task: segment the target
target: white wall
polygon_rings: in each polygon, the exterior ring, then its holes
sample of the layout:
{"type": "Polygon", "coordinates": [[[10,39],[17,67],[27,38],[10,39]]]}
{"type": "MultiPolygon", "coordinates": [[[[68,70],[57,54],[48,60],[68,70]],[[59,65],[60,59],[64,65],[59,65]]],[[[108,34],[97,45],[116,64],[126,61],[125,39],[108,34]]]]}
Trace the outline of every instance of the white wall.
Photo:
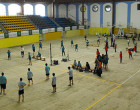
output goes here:
{"type": "Polygon", "coordinates": [[[91,27],[100,27],[100,5],[98,4],[92,4],[90,7],[90,16],[91,14],[90,19],[91,20],[90,23],[91,27]],[[92,11],[92,7],[95,5],[99,6],[98,7],[98,11],[96,12],[92,11]]]}
{"type": "Polygon", "coordinates": [[[58,8],[59,10],[59,17],[66,17],[66,5],[62,4],[61,5],[60,4],[58,8]]]}
{"type": "Polygon", "coordinates": [[[108,21],[111,26],[112,24],[112,4],[110,3],[105,3],[103,6],[103,27],[107,27],[107,23],[108,21]],[[105,9],[106,4],[107,5],[110,5],[111,7],[111,11],[110,12],[106,12],[105,9]]]}
{"type": "Polygon", "coordinates": [[[118,29],[119,25],[122,25],[122,28],[126,28],[127,26],[127,16],[128,10],[127,12],[128,8],[128,5],[126,3],[120,2],[122,3],[118,3],[116,6],[116,26],[118,29]]]}
{"type": "Polygon", "coordinates": [[[137,10],[137,4],[140,4],[140,2],[136,2],[132,4],[131,5],[131,19],[130,23],[131,23],[133,27],[140,29],[140,10],[137,10]]]}
{"type": "MultiPolygon", "coordinates": [[[[53,11],[52,7],[53,9],[52,4],[49,4],[47,7],[47,16],[49,17],[53,17],[53,12],[52,9],[53,11]]],[[[55,11],[55,10],[54,9],[54,11],[55,11]]]]}
{"type": "MultiPolygon", "coordinates": [[[[80,9],[82,7],[82,3],[80,6],[79,4],[79,24],[83,23],[82,22],[82,13],[80,9]]],[[[88,17],[88,13],[87,15],[88,9],[88,8],[86,4],[84,6],[86,7],[86,11],[84,13],[84,19],[86,19],[87,21],[88,17]]]]}
{"type": "Polygon", "coordinates": [[[76,5],[70,4],[72,5],[68,5],[68,17],[76,21],[76,5]]]}

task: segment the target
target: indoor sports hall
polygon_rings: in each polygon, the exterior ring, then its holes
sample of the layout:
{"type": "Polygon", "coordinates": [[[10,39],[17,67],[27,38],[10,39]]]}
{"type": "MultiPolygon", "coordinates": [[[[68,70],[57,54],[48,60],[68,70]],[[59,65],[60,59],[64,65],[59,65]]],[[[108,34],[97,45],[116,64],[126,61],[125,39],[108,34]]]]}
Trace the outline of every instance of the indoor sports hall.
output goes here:
{"type": "Polygon", "coordinates": [[[58,0],[1,0],[0,3],[0,110],[140,110],[140,84],[139,82],[140,78],[140,52],[139,48],[140,44],[140,0],[58,0]]]}

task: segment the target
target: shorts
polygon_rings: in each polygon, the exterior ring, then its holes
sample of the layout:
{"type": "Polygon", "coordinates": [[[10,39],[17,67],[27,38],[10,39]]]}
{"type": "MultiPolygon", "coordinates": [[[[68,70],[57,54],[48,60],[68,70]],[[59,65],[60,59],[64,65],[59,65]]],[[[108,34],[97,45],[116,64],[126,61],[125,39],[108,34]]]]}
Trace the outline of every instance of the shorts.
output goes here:
{"type": "Polygon", "coordinates": [[[10,56],[7,57],[10,58],[10,56]]]}
{"type": "Polygon", "coordinates": [[[35,52],[35,49],[33,49],[33,52],[35,52]]]}
{"type": "Polygon", "coordinates": [[[6,84],[1,84],[1,89],[6,89],[6,84]]]}
{"type": "Polygon", "coordinates": [[[73,77],[69,77],[69,80],[73,80],[73,77]]]}
{"type": "Polygon", "coordinates": [[[52,87],[56,87],[56,85],[52,85],[52,87]]]}
{"type": "Polygon", "coordinates": [[[18,94],[20,95],[24,94],[24,90],[19,90],[18,94]]]}
{"type": "Polygon", "coordinates": [[[49,73],[47,73],[46,76],[49,76],[49,73]]]}
{"type": "Polygon", "coordinates": [[[88,44],[85,46],[90,46],[88,44]]]}
{"type": "Polygon", "coordinates": [[[24,55],[24,51],[21,51],[21,55],[24,55]]]}
{"type": "Polygon", "coordinates": [[[28,80],[32,80],[32,78],[28,78],[28,80]]]}

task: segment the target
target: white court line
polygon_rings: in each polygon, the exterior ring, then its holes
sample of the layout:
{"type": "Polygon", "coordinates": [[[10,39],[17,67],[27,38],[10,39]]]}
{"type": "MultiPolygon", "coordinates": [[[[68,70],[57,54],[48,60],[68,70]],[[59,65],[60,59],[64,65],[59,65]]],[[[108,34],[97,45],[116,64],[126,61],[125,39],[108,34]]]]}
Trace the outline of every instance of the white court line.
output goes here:
{"type": "Polygon", "coordinates": [[[123,85],[124,84],[133,77],[138,73],[140,72],[140,68],[137,72],[132,75],[127,79],[123,82],[121,84],[123,85]]]}

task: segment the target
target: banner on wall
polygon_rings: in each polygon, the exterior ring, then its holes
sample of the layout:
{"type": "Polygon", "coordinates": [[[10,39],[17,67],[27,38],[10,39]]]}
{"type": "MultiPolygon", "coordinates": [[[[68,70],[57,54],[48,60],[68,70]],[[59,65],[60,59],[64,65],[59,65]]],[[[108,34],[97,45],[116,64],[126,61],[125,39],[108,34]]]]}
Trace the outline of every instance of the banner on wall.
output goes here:
{"type": "Polygon", "coordinates": [[[32,30],[32,34],[39,34],[39,30],[32,30]]]}
{"type": "Polygon", "coordinates": [[[21,36],[29,35],[29,32],[27,31],[21,31],[21,36]]]}
{"type": "Polygon", "coordinates": [[[29,35],[32,35],[32,30],[29,30],[29,35]]]}
{"type": "Polygon", "coordinates": [[[64,28],[61,27],[57,28],[57,31],[63,31],[63,29],[64,28]]]}
{"type": "Polygon", "coordinates": [[[10,32],[9,34],[9,38],[12,37],[17,37],[17,32],[10,32]]]}
{"type": "Polygon", "coordinates": [[[77,28],[77,26],[72,26],[72,30],[76,30],[77,28]]]}
{"type": "Polygon", "coordinates": [[[84,26],[79,26],[79,29],[84,29],[84,26]]]}
{"type": "Polygon", "coordinates": [[[70,27],[65,27],[65,31],[66,31],[70,30],[70,27]]]}
{"type": "Polygon", "coordinates": [[[48,32],[55,32],[55,28],[50,28],[49,27],[48,32]]]}
{"type": "Polygon", "coordinates": [[[43,29],[42,32],[44,33],[48,33],[48,29],[43,29]]]}
{"type": "Polygon", "coordinates": [[[0,33],[0,39],[4,38],[4,33],[0,33]]]}

